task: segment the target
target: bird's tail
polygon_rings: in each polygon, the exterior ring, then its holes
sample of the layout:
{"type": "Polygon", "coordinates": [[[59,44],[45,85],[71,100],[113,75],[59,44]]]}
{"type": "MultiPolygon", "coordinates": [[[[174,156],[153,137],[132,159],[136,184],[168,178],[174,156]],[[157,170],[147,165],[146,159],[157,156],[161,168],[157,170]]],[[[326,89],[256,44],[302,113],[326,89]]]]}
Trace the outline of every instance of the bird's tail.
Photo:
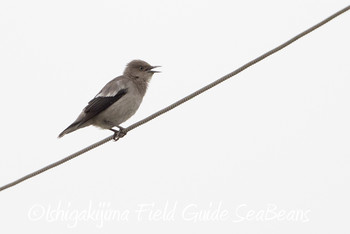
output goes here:
{"type": "Polygon", "coordinates": [[[75,122],[73,123],[69,126],[62,132],[59,134],[58,138],[60,138],[67,134],[72,132],[80,128],[79,124],[80,126],[79,122],[75,122]]]}

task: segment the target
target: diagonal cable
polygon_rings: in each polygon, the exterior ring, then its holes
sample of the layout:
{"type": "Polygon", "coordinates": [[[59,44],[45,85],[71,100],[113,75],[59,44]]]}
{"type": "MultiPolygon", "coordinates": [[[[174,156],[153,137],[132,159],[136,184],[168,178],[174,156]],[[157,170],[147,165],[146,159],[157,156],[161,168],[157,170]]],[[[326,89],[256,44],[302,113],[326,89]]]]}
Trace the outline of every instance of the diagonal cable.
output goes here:
{"type": "MultiPolygon", "coordinates": [[[[280,45],[267,52],[245,64],[232,72],[220,78],[185,97],[170,105],[147,117],[135,123],[124,129],[124,134],[144,124],[169,111],[193,98],[232,77],[269,56],[275,53],[291,44],[302,37],[306,35],[330,21],[349,10],[350,9],[350,5],[349,5],[313,26],[280,45]]],[[[1,187],[0,188],[0,192],[33,177],[46,171],[62,164],[89,151],[106,143],[113,139],[114,139],[114,134],[79,151],[64,158],[18,179],[1,187]]],[[[116,140],[120,139],[118,135],[116,140]]]]}

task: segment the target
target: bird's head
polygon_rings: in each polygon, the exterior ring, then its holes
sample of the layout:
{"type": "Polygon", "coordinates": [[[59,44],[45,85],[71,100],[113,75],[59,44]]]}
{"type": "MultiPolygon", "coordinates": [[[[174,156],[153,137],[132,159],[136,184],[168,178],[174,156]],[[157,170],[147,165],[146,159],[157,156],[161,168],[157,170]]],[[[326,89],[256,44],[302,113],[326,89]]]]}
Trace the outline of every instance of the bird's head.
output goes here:
{"type": "Polygon", "coordinates": [[[142,81],[149,82],[154,73],[158,73],[161,71],[154,71],[153,69],[161,66],[152,66],[146,62],[141,60],[134,60],[130,62],[129,62],[126,67],[124,71],[124,75],[126,75],[134,79],[139,80],[141,79],[142,81]]]}

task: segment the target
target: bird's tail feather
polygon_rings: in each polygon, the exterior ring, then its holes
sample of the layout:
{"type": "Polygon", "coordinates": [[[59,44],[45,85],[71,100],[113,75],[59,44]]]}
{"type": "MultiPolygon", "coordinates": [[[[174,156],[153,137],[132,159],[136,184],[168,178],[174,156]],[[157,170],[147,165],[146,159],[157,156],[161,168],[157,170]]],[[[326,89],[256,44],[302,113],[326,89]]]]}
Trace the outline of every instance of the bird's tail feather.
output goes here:
{"type": "Polygon", "coordinates": [[[78,129],[79,129],[80,124],[78,123],[80,122],[75,122],[73,123],[69,126],[62,132],[59,134],[58,138],[60,138],[67,134],[72,132],[78,129]]]}

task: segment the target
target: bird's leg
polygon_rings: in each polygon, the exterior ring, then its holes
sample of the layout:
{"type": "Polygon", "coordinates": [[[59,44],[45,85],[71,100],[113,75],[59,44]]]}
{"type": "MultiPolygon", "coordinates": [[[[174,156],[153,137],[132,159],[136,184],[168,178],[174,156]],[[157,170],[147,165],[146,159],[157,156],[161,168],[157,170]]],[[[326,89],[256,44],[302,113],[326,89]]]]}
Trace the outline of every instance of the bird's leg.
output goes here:
{"type": "Polygon", "coordinates": [[[112,128],[110,129],[108,129],[114,132],[113,140],[116,141],[120,138],[120,131],[116,130],[112,128]]]}
{"type": "Polygon", "coordinates": [[[108,130],[110,130],[114,132],[113,140],[114,139],[116,141],[120,138],[124,137],[126,134],[127,133],[124,128],[118,125],[117,128],[118,126],[119,130],[116,130],[112,128],[108,130]]]}
{"type": "Polygon", "coordinates": [[[124,137],[127,133],[128,132],[124,129],[126,128],[124,128],[119,125],[116,126],[119,128],[119,133],[120,131],[119,136],[120,137],[124,137]]]}

